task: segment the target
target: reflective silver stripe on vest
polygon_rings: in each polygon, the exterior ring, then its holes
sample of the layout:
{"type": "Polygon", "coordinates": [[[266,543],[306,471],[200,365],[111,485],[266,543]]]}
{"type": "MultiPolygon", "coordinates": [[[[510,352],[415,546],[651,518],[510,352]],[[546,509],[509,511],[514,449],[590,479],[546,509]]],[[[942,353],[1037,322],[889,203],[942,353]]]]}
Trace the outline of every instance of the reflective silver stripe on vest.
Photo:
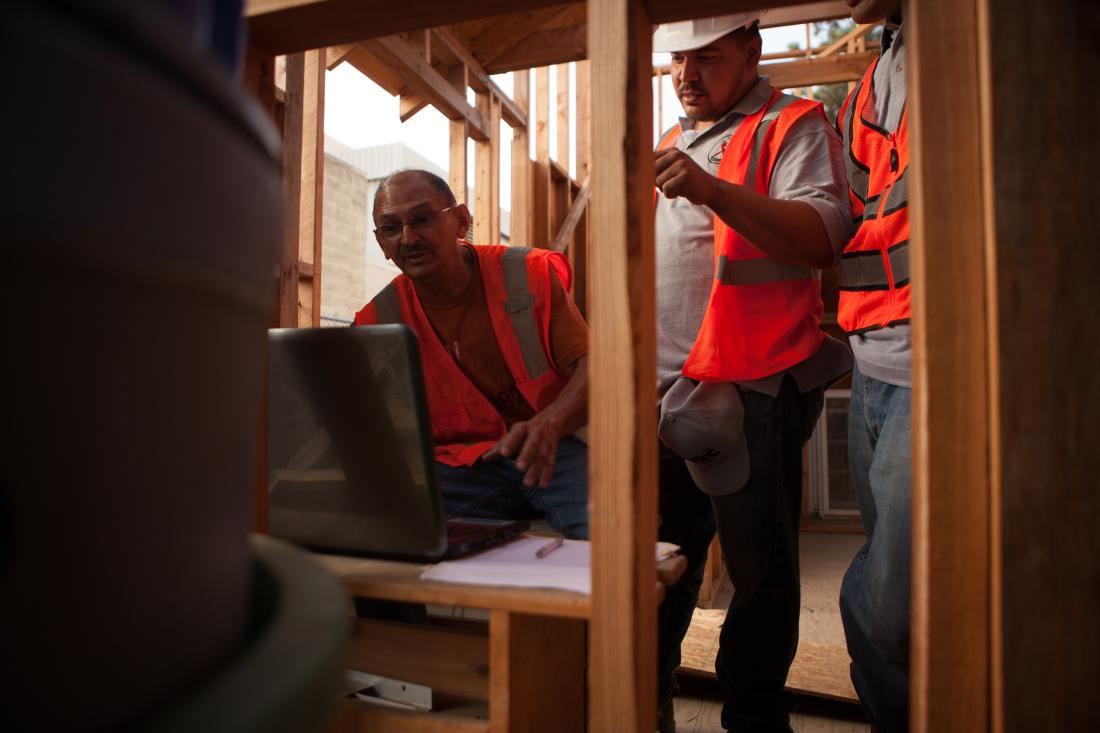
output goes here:
{"type": "MultiPolygon", "coordinates": [[[[885,217],[907,206],[908,202],[907,177],[907,167],[891,186],[881,207],[881,216],[885,217]]],[[[867,200],[864,216],[864,220],[880,218],[878,201],[878,197],[874,197],[872,205],[872,200],[867,200]]]]}
{"type": "Polygon", "coordinates": [[[403,323],[403,320],[395,286],[391,283],[386,286],[373,300],[377,321],[380,324],[403,323]]]}
{"type": "Polygon", "coordinates": [[[535,379],[549,371],[549,363],[543,347],[538,326],[535,319],[534,305],[535,301],[528,286],[526,259],[531,250],[524,247],[510,247],[501,255],[500,262],[503,273],[507,299],[505,303],[505,310],[509,315],[525,364],[530,379],[535,379]]]}
{"type": "Polygon", "coordinates": [[[716,278],[724,284],[733,285],[747,285],[789,280],[799,280],[812,279],[815,273],[809,268],[765,258],[746,260],[728,260],[726,256],[719,256],[716,278]]]}
{"type": "Polygon", "coordinates": [[[751,153],[744,180],[746,186],[755,190],[758,164],[768,129],[781,113],[785,109],[799,98],[791,95],[782,94],[773,105],[763,115],[755,132],[751,153]]]}
{"type": "MultiPolygon", "coordinates": [[[[844,255],[840,262],[839,279],[839,288],[850,291],[885,290],[891,287],[886,271],[885,264],[880,250],[850,253],[844,255]]],[[[908,240],[893,246],[888,252],[891,267],[894,277],[894,287],[901,287],[909,283],[908,240]]]]}
{"type": "Polygon", "coordinates": [[[855,160],[853,148],[854,142],[854,121],[857,104],[865,76],[858,82],[851,95],[849,103],[844,116],[842,130],[846,137],[847,144],[845,154],[845,162],[848,181],[850,187],[861,202],[866,202],[869,186],[869,169],[855,160]]]}

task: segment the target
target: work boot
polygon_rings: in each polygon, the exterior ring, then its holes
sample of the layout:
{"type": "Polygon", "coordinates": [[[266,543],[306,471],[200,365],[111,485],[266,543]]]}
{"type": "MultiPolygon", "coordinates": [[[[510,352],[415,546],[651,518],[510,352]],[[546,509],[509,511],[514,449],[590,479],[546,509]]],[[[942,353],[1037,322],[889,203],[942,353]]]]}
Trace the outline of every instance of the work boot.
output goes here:
{"type": "Polygon", "coordinates": [[[676,733],[676,727],[674,707],[674,698],[671,697],[659,706],[657,717],[657,733],[676,733]]]}

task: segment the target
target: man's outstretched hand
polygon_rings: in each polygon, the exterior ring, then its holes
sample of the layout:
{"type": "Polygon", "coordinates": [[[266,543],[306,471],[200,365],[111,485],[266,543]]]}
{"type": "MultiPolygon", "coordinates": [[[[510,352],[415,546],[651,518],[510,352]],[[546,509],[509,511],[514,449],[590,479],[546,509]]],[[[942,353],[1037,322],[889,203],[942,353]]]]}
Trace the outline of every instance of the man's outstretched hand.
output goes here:
{"type": "Polygon", "coordinates": [[[514,423],[508,433],[483,455],[484,460],[491,461],[501,457],[517,456],[516,463],[518,470],[526,472],[523,480],[524,486],[531,487],[537,483],[542,489],[548,486],[554,470],[558,442],[561,436],[561,426],[558,420],[549,415],[544,411],[530,420],[514,423]]]}

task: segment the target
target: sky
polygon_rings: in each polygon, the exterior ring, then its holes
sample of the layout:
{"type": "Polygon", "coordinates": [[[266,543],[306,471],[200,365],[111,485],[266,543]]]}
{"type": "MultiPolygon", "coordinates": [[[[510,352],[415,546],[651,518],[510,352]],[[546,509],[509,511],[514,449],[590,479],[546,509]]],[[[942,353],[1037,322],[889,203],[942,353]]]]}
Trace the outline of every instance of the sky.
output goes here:
{"type": "MultiPolygon", "coordinates": [[[[401,141],[445,170],[449,168],[449,130],[446,118],[431,106],[427,107],[404,123],[399,122],[399,98],[390,95],[348,64],[344,63],[326,73],[324,134],[352,148],[364,147],[401,141]]],[[[792,42],[805,46],[804,25],[762,30],[763,53],[784,52],[792,42]]],[[[655,136],[675,123],[680,109],[669,79],[665,75],[662,106],[663,118],[655,128],[655,136]]],[[[551,118],[550,123],[551,157],[561,162],[561,156],[556,151],[556,115],[553,111],[556,97],[556,75],[552,73],[550,79],[551,118]]],[[[502,122],[501,137],[501,171],[510,171],[511,129],[502,122]]],[[[501,206],[510,210],[510,175],[501,175],[501,206]]],[[[505,93],[511,95],[513,87],[512,77],[511,73],[492,76],[505,93]]],[[[570,135],[569,171],[576,176],[574,135],[570,135]]],[[[468,154],[469,166],[468,174],[469,186],[473,185],[473,144],[471,140],[468,154]]],[[[669,54],[654,54],[654,64],[668,64],[669,54]]],[[[574,88],[574,65],[570,63],[570,85],[574,88]]],[[[575,123],[575,110],[570,106],[570,125],[575,123]]],[[[534,135],[531,135],[531,153],[533,158],[534,135]]],[[[468,92],[469,102],[473,103],[473,90],[468,92]]]]}

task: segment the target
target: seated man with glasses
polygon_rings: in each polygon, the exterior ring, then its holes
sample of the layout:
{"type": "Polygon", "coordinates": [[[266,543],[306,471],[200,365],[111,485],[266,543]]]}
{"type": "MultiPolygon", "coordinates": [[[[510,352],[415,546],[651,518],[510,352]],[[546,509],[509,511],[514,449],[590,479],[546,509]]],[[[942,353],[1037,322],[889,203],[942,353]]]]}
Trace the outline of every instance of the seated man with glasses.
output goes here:
{"type": "Polygon", "coordinates": [[[519,247],[474,245],[466,241],[471,219],[467,206],[457,202],[446,182],[424,170],[399,171],[383,180],[374,197],[375,234],[384,254],[400,268],[401,273],[355,316],[355,324],[404,323],[418,332],[435,450],[447,516],[511,519],[543,516],[554,529],[571,538],[587,538],[587,446],[573,435],[587,420],[587,327],[568,294],[572,275],[567,259],[555,252],[519,247]]]}

